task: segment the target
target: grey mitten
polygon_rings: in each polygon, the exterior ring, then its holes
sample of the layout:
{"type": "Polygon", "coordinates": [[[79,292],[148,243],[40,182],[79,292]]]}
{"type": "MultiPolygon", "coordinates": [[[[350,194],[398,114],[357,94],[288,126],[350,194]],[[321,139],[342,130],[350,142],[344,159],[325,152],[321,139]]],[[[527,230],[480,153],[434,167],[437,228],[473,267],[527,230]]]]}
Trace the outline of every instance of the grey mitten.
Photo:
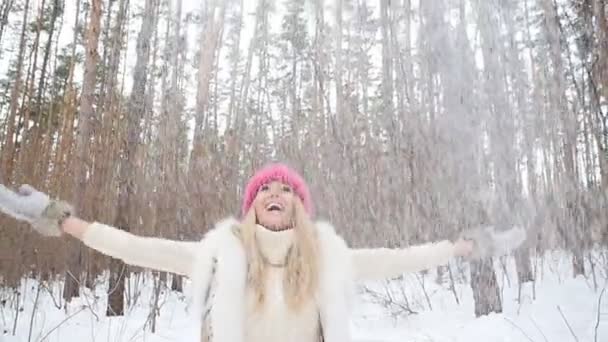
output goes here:
{"type": "Polygon", "coordinates": [[[63,201],[50,199],[48,195],[35,189],[31,186],[26,184],[21,186],[16,193],[0,184],[0,211],[18,220],[28,222],[37,231],[41,234],[47,236],[61,236],[60,224],[64,219],[73,214],[74,210],[71,205],[63,201]]]}
{"type": "Polygon", "coordinates": [[[466,231],[461,235],[463,239],[473,241],[475,245],[472,254],[468,257],[471,259],[480,259],[507,254],[519,247],[526,240],[526,232],[520,227],[514,227],[504,231],[496,232],[493,226],[487,226],[473,229],[466,231]]]}
{"type": "Polygon", "coordinates": [[[461,237],[466,240],[471,240],[474,244],[473,251],[469,257],[471,259],[480,259],[485,258],[494,254],[494,248],[495,250],[494,242],[491,235],[490,230],[493,231],[493,227],[481,227],[477,228],[471,229],[462,233],[461,237]]]}

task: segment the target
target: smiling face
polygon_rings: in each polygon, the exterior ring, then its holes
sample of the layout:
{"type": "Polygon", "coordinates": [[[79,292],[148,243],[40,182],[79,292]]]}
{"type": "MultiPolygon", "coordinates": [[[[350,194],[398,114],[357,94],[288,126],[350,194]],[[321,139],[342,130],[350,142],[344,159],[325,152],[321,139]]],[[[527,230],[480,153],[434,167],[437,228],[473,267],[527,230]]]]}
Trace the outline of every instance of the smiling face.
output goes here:
{"type": "Polygon", "coordinates": [[[293,227],[294,208],[295,194],[290,186],[277,181],[273,181],[260,187],[254,201],[254,207],[258,223],[268,229],[277,231],[287,229],[293,227]]]}

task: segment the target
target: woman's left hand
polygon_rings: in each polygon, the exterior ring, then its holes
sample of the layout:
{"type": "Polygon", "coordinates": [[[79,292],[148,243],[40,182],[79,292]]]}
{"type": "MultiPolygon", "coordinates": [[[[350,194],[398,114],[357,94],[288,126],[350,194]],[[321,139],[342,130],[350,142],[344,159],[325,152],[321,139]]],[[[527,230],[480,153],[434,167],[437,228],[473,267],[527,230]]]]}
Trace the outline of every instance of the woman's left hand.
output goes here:
{"type": "Polygon", "coordinates": [[[498,256],[505,255],[510,253],[523,244],[527,237],[526,231],[520,227],[515,227],[497,232],[492,225],[485,227],[480,227],[468,230],[462,233],[460,238],[454,244],[455,251],[454,252],[455,256],[461,256],[470,260],[481,259],[498,256]]]}

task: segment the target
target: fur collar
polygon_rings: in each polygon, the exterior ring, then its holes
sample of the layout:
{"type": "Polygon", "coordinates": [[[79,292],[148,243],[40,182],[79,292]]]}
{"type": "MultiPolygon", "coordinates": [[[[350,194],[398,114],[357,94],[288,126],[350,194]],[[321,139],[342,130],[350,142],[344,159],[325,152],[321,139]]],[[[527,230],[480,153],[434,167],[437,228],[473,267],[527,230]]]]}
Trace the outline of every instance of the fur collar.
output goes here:
{"type": "MultiPolygon", "coordinates": [[[[220,222],[201,240],[192,274],[193,303],[196,321],[198,325],[196,331],[201,334],[201,319],[208,311],[213,329],[213,342],[244,342],[245,304],[246,277],[247,265],[245,254],[240,241],[233,232],[233,227],[239,222],[231,217],[220,222]],[[213,282],[215,282],[213,300],[208,296],[213,282]],[[213,301],[213,310],[207,311],[211,301],[213,301]]],[[[352,259],[345,241],[337,235],[334,229],[329,223],[317,222],[315,226],[318,232],[320,244],[319,290],[316,297],[324,339],[325,342],[350,342],[349,329],[351,302],[354,292],[353,282],[352,259]]]]}

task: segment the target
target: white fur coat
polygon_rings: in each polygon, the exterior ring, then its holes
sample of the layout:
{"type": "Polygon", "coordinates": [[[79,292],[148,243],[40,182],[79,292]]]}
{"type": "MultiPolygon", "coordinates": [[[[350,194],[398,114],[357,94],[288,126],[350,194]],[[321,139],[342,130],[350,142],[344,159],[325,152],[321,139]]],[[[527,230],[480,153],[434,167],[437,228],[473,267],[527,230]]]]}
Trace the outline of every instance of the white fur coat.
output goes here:
{"type": "MultiPolygon", "coordinates": [[[[196,259],[192,276],[193,288],[197,289],[194,303],[200,309],[205,309],[204,297],[211,280],[211,272],[214,260],[217,260],[217,270],[215,274],[217,284],[213,306],[210,315],[214,333],[214,342],[242,342],[244,334],[243,327],[246,281],[247,263],[241,243],[231,230],[236,221],[230,219],[222,222],[202,240],[196,259]]],[[[328,342],[349,341],[349,319],[350,303],[353,293],[352,259],[346,244],[334,231],[330,225],[322,223],[316,225],[319,235],[321,256],[319,293],[317,301],[324,340],[328,342]]],[[[203,313],[199,310],[198,315],[203,313]]]]}
{"type": "MultiPolygon", "coordinates": [[[[200,317],[206,305],[205,295],[211,280],[212,268],[215,263],[215,295],[210,318],[213,326],[214,342],[243,342],[245,313],[246,265],[245,254],[240,242],[230,229],[237,221],[231,218],[218,223],[200,242],[185,242],[137,236],[100,223],[92,224],[82,240],[86,245],[108,255],[121,259],[129,264],[185,275],[192,279],[196,317],[200,317]]],[[[419,271],[447,263],[454,254],[453,243],[446,241],[400,249],[377,248],[373,249],[351,249],[329,223],[317,222],[315,226],[320,240],[319,290],[317,300],[324,340],[328,342],[351,342],[349,327],[351,304],[355,282],[361,280],[376,280],[395,277],[407,272],[419,271]]]]}

